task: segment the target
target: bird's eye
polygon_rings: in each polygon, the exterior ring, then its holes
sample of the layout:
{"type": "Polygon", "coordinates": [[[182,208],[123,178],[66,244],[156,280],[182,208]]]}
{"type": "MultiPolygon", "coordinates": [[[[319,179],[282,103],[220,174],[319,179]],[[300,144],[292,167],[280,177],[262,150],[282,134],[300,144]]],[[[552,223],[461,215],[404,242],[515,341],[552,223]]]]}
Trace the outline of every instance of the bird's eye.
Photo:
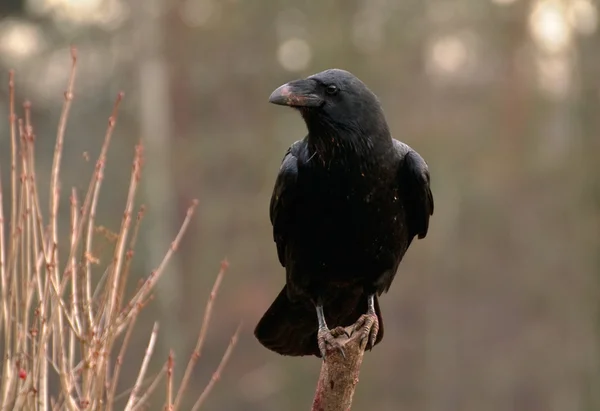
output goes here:
{"type": "Polygon", "coordinates": [[[336,94],[338,92],[338,88],[334,85],[330,85],[326,87],[326,93],[332,95],[336,94]]]}

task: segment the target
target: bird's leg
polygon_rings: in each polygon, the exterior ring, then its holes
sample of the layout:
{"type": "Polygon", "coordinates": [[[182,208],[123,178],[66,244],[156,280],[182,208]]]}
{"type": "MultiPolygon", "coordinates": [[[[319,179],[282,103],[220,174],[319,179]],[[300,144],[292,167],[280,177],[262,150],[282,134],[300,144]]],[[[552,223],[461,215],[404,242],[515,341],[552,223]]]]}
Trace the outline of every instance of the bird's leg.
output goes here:
{"type": "Polygon", "coordinates": [[[375,344],[376,339],[379,329],[379,324],[375,308],[374,298],[374,294],[368,295],[368,308],[367,313],[362,315],[357,321],[354,325],[352,333],[353,333],[360,329],[361,334],[361,342],[368,338],[368,348],[372,349],[375,344]]]}
{"type": "Polygon", "coordinates": [[[322,304],[317,304],[316,309],[318,321],[318,333],[317,337],[318,341],[318,345],[322,358],[325,359],[327,352],[335,349],[339,350],[343,357],[345,358],[345,353],[340,343],[335,339],[343,334],[348,335],[344,328],[340,326],[333,329],[329,330],[326,323],[322,304]]]}

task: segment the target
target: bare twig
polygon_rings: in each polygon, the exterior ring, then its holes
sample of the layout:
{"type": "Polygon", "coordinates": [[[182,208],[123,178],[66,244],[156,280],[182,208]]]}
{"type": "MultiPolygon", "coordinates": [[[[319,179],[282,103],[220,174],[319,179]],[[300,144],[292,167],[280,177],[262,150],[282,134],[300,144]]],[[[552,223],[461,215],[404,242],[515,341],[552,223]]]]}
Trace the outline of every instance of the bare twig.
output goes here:
{"type": "MultiPolygon", "coordinates": [[[[9,391],[11,376],[10,361],[5,360],[11,356],[10,347],[10,331],[11,327],[10,322],[9,295],[8,296],[9,282],[7,274],[6,247],[4,233],[5,224],[3,215],[0,215],[2,230],[0,234],[0,241],[1,253],[0,258],[2,261],[0,275],[0,279],[2,302],[2,312],[4,335],[5,352],[6,356],[2,366],[2,379],[0,403],[7,404],[9,400],[9,391]]],[[[9,73],[9,117],[11,141],[11,197],[10,242],[11,246],[9,252],[11,256],[13,255],[14,239],[16,229],[17,207],[16,209],[17,199],[17,150],[16,123],[16,118],[14,106],[15,102],[14,87],[14,73],[11,69],[9,73]]]]}
{"type": "Polygon", "coordinates": [[[139,303],[145,299],[163,272],[170,259],[177,249],[180,242],[189,224],[198,204],[198,200],[194,199],[190,207],[188,208],[186,217],[175,239],[168,250],[159,266],[155,271],[151,273],[144,283],[132,298],[128,307],[125,312],[121,317],[119,326],[121,329],[124,325],[136,311],[140,309],[139,303]]]}
{"type": "Polygon", "coordinates": [[[55,145],[53,164],[51,171],[50,194],[50,224],[52,232],[52,241],[55,245],[58,241],[57,216],[58,211],[59,185],[58,181],[62,156],[63,147],[67,121],[72,103],[77,61],[77,51],[75,47],[71,47],[71,52],[72,64],[67,89],[64,95],[64,101],[57,132],[57,137],[55,145]]]}
{"type": "Polygon", "coordinates": [[[115,367],[113,373],[111,385],[108,392],[107,405],[107,411],[111,411],[114,405],[116,389],[119,378],[125,352],[127,348],[138,316],[134,316],[130,322],[123,340],[121,348],[116,361],[115,367]]]}
{"type": "Polygon", "coordinates": [[[85,287],[86,304],[88,315],[88,320],[92,325],[93,321],[93,317],[91,309],[91,265],[94,258],[92,254],[92,248],[95,218],[98,201],[106,164],[107,154],[118,116],[118,112],[120,104],[124,96],[124,92],[120,92],[114,104],[112,113],[108,121],[108,126],[106,131],[104,140],[99,157],[96,163],[95,178],[95,183],[92,200],[90,208],[89,215],[84,257],[85,261],[85,287]]]}
{"type": "Polygon", "coordinates": [[[224,260],[221,264],[221,267],[214,284],[207,302],[201,328],[197,342],[187,366],[178,391],[176,397],[175,402],[173,406],[173,410],[177,410],[182,401],[183,395],[186,389],[194,367],[201,356],[201,351],[203,347],[206,335],[211,318],[214,301],[218,292],[220,285],[228,267],[228,262],[224,260]]]}
{"type": "MultiPolygon", "coordinates": [[[[52,249],[51,263],[46,262],[47,276],[52,276],[55,283],[59,284],[58,264],[59,264],[57,249],[58,241],[58,222],[57,218],[59,203],[59,178],[65,133],[68,118],[73,98],[73,94],[77,61],[77,50],[72,46],[71,51],[72,62],[68,85],[67,89],[64,95],[64,101],[58,127],[53,160],[51,171],[49,208],[50,212],[49,216],[51,233],[50,242],[52,249]]],[[[60,331],[57,333],[52,333],[54,353],[58,343],[60,350],[60,356],[64,352],[64,348],[62,336],[62,311],[58,306],[58,300],[53,298],[53,319],[55,319],[54,326],[60,331]]],[[[42,370],[40,385],[42,389],[41,395],[42,405],[42,409],[48,409],[47,397],[46,393],[48,385],[48,380],[47,367],[43,367],[42,370]]],[[[61,378],[61,383],[64,389],[69,394],[70,390],[67,378],[65,376],[61,378]]],[[[66,393],[65,398],[71,409],[73,404],[68,400],[72,397],[66,393]]],[[[61,371],[67,372],[63,367],[63,358],[60,359],[61,371]]],[[[47,344],[49,340],[45,340],[42,344],[47,344]]]]}
{"type": "MultiPolygon", "coordinates": [[[[83,321],[81,317],[78,294],[79,294],[78,275],[77,262],[75,253],[71,256],[69,273],[71,278],[71,310],[73,314],[73,319],[75,327],[75,331],[79,337],[83,329],[83,321]]],[[[71,202],[71,247],[76,246],[78,219],[79,204],[76,190],[73,187],[70,200],[71,202]]]]}
{"type": "Polygon", "coordinates": [[[125,411],[130,411],[133,407],[137,401],[137,396],[141,386],[144,379],[145,374],[147,370],[149,362],[153,352],[158,332],[158,323],[155,323],[152,331],[148,346],[145,353],[142,364],[136,382],[130,395],[129,399],[125,408],[125,411]]]}
{"type": "Polygon", "coordinates": [[[113,259],[113,266],[112,275],[110,276],[108,292],[107,319],[110,323],[116,314],[116,305],[118,286],[120,282],[121,268],[124,261],[124,253],[131,221],[131,214],[133,209],[134,199],[137,189],[142,166],[142,145],[136,146],[136,153],[133,164],[133,172],[131,178],[128,195],[121,225],[121,229],[119,235],[113,259]]]}
{"type": "Polygon", "coordinates": [[[157,375],[149,386],[146,390],[143,396],[140,397],[136,404],[131,411],[136,411],[144,405],[149,399],[150,395],[154,392],[162,378],[166,374],[166,364],[157,375]]]}
{"type": "Polygon", "coordinates": [[[213,388],[216,383],[220,378],[221,374],[229,359],[237,342],[242,325],[240,324],[232,337],[228,346],[223,356],[217,369],[213,374],[210,381],[207,385],[198,399],[194,405],[191,411],[195,411],[199,410],[213,388]]]}
{"type": "Polygon", "coordinates": [[[171,411],[173,402],[172,401],[173,386],[174,360],[174,355],[172,351],[170,351],[167,363],[167,393],[166,398],[167,404],[165,408],[166,411],[171,411]]]}
{"type": "MultiPolygon", "coordinates": [[[[101,322],[102,344],[102,349],[107,352],[111,352],[114,341],[118,334],[118,328],[113,325],[117,317],[116,305],[118,298],[118,292],[124,259],[124,253],[131,223],[131,216],[138,185],[141,176],[141,172],[143,161],[143,149],[140,143],[138,144],[133,162],[133,166],[128,193],[120,230],[114,252],[112,264],[105,289],[103,300],[102,316],[98,316],[98,322],[101,322]]],[[[95,398],[101,398],[104,388],[102,385],[97,385],[95,398]]],[[[107,372],[106,367],[102,366],[98,370],[98,377],[103,379],[107,372]]]]}
{"type": "MultiPolygon", "coordinates": [[[[121,278],[121,282],[117,291],[117,295],[121,297],[125,295],[125,287],[129,276],[131,263],[133,259],[134,254],[134,250],[137,240],[140,226],[146,210],[146,208],[143,204],[138,211],[136,221],[130,241],[128,250],[126,254],[126,259],[125,264],[121,278]]],[[[117,303],[117,311],[120,312],[122,308],[122,298],[118,298],[117,303]]]]}
{"type": "MultiPolygon", "coordinates": [[[[16,237],[17,227],[17,208],[16,206],[18,201],[17,196],[18,189],[17,178],[17,161],[18,157],[17,152],[18,148],[17,135],[15,107],[14,80],[14,73],[12,70],[9,75],[9,88],[10,112],[9,117],[11,141],[11,195],[11,221],[10,226],[11,230],[10,232],[11,238],[16,237]]],[[[10,253],[13,254],[13,247],[11,247],[10,253]]],[[[15,244],[11,241],[13,245],[15,244]]]]}

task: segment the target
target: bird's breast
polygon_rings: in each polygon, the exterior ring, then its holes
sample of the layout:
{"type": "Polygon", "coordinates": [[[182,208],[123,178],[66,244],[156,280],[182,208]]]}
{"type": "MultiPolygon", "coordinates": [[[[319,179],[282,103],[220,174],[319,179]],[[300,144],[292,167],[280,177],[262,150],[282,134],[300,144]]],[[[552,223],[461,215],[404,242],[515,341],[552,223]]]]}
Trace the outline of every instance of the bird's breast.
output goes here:
{"type": "Polygon", "coordinates": [[[340,267],[380,266],[384,268],[393,265],[395,260],[401,257],[406,239],[404,212],[393,175],[385,170],[366,170],[358,168],[337,171],[307,170],[305,175],[299,174],[299,202],[295,217],[295,244],[304,255],[310,254],[312,260],[324,267],[328,265],[340,267]]]}

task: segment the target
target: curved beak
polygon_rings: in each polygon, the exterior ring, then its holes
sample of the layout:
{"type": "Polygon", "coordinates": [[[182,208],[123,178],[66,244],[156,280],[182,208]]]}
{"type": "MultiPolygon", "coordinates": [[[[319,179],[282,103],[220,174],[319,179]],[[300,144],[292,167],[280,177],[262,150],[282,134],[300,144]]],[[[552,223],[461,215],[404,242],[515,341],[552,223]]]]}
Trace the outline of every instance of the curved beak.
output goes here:
{"type": "Polygon", "coordinates": [[[323,104],[323,99],[316,94],[315,93],[315,85],[313,81],[307,80],[295,80],[279,87],[273,91],[269,98],[269,102],[278,105],[285,105],[293,107],[317,107],[323,104]]]}

